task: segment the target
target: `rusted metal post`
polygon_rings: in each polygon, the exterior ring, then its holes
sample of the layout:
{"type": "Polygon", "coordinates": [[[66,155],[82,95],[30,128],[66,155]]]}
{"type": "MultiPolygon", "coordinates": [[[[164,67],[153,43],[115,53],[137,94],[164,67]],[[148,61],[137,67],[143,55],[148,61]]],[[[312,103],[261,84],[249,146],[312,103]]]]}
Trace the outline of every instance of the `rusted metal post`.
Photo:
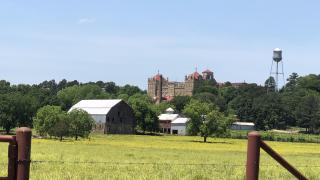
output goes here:
{"type": "Polygon", "coordinates": [[[8,166],[8,180],[16,180],[16,175],[17,171],[16,173],[17,163],[17,149],[16,138],[17,137],[13,136],[14,140],[9,143],[8,150],[8,159],[9,157],[8,166]]]}
{"type": "Polygon", "coordinates": [[[17,170],[17,180],[27,180],[29,179],[30,165],[31,144],[31,137],[32,133],[30,128],[24,127],[20,128],[19,127],[16,131],[16,138],[18,149],[18,156],[17,163],[18,161],[17,170]]]}
{"type": "Polygon", "coordinates": [[[274,159],[285,168],[293,175],[298,179],[301,180],[307,180],[307,178],[295,168],[291,165],[282,157],[270,147],[265,143],[266,142],[261,141],[261,148],[266,152],[274,159]]]}
{"type": "Polygon", "coordinates": [[[246,172],[246,180],[258,180],[259,176],[259,167],[260,149],[261,137],[259,133],[257,132],[250,132],[248,135],[247,159],[246,172]]]}

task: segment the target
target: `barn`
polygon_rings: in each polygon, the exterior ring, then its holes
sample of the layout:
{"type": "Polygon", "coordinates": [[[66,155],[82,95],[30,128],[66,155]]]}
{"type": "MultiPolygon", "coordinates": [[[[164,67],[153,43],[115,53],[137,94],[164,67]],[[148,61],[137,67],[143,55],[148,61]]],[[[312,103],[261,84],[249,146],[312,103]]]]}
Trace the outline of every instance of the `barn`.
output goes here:
{"type": "Polygon", "coordinates": [[[95,131],[102,132],[105,134],[132,134],[136,131],[134,130],[135,126],[135,120],[133,111],[131,107],[127,103],[120,99],[114,99],[110,100],[82,100],[70,108],[69,112],[75,109],[81,109],[87,112],[91,115],[91,117],[95,120],[96,124],[94,128],[95,131]]]}
{"type": "Polygon", "coordinates": [[[188,118],[180,117],[171,122],[171,134],[184,135],[188,134],[187,133],[186,131],[187,123],[190,119],[188,118]]]}

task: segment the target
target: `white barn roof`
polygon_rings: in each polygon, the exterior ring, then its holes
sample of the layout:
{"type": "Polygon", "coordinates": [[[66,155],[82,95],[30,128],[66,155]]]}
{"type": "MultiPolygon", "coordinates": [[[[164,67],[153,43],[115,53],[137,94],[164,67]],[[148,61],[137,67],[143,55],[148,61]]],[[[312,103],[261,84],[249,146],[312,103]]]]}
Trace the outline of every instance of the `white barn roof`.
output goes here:
{"type": "Polygon", "coordinates": [[[166,109],[166,112],[172,112],[173,114],[174,110],[170,107],[166,109]]]}
{"type": "Polygon", "coordinates": [[[161,121],[168,120],[172,121],[178,118],[179,116],[179,114],[162,114],[159,116],[158,117],[160,121],[163,120],[161,121]]]}
{"type": "Polygon", "coordinates": [[[173,124],[183,124],[188,123],[186,122],[190,119],[188,118],[180,118],[182,117],[178,118],[171,122],[173,124]]]}
{"type": "Polygon", "coordinates": [[[74,109],[81,109],[87,112],[92,115],[107,115],[110,110],[110,109],[122,101],[121,99],[114,99],[112,100],[82,100],[73,106],[72,106],[68,112],[72,111],[74,109]]]}

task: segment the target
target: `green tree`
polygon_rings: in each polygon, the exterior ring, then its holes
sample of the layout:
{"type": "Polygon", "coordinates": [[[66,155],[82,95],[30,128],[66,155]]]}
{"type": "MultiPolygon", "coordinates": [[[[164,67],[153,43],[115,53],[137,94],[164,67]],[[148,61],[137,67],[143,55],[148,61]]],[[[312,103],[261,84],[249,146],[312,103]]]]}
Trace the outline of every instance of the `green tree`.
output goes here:
{"type": "Polygon", "coordinates": [[[169,103],[167,102],[162,102],[158,104],[150,104],[149,106],[156,114],[158,116],[164,112],[165,112],[166,109],[171,108],[175,109],[175,107],[169,103]]]}
{"type": "Polygon", "coordinates": [[[264,87],[258,86],[255,84],[246,84],[237,89],[237,95],[233,100],[229,102],[228,106],[232,109],[233,109],[237,116],[241,121],[245,121],[254,122],[256,118],[253,106],[254,99],[266,94],[264,87]]]}
{"type": "Polygon", "coordinates": [[[203,121],[200,127],[200,135],[204,138],[204,142],[206,142],[208,137],[215,135],[216,136],[220,136],[225,135],[231,122],[229,118],[224,116],[224,114],[214,109],[206,115],[202,117],[203,119],[203,121]]]}
{"type": "Polygon", "coordinates": [[[212,104],[207,103],[198,101],[199,100],[191,100],[189,104],[186,105],[183,111],[183,114],[191,119],[188,121],[187,126],[187,133],[190,135],[197,135],[200,131],[200,127],[202,123],[203,119],[202,117],[208,114],[211,110],[215,109],[215,106],[212,104]]]}
{"type": "Polygon", "coordinates": [[[84,99],[106,99],[110,97],[110,95],[105,92],[104,91],[104,90],[97,85],[93,84],[85,84],[87,85],[83,85],[79,86],[77,85],[70,87],[66,88],[58,92],[57,96],[60,101],[61,106],[63,110],[67,110],[71,108],[73,104],[74,104],[84,99]]]}
{"type": "Polygon", "coordinates": [[[296,111],[297,124],[301,127],[306,128],[306,131],[311,133],[318,132],[320,125],[320,99],[318,95],[316,94],[310,94],[302,98],[301,102],[298,105],[296,111]]]}
{"type": "Polygon", "coordinates": [[[186,105],[187,104],[190,102],[191,98],[190,96],[175,96],[170,102],[170,104],[172,104],[178,112],[182,112],[182,111],[186,105]]]}
{"type": "Polygon", "coordinates": [[[254,121],[255,125],[258,129],[265,130],[274,129],[286,129],[288,120],[288,114],[285,110],[279,94],[277,93],[271,93],[260,96],[254,99],[253,106],[254,121]]]}
{"type": "Polygon", "coordinates": [[[159,122],[158,117],[156,113],[156,112],[151,109],[149,109],[148,113],[146,115],[145,119],[145,123],[146,131],[153,132],[157,132],[159,129],[159,122]]]}
{"type": "Polygon", "coordinates": [[[48,135],[52,136],[54,135],[53,130],[56,123],[57,122],[58,122],[61,117],[61,113],[62,115],[64,113],[61,108],[60,106],[52,106],[48,105],[43,107],[38,110],[34,119],[34,126],[37,131],[41,136],[45,136],[48,135]]]}
{"type": "Polygon", "coordinates": [[[35,98],[33,98],[29,96],[23,96],[21,93],[17,92],[11,92],[9,93],[0,95],[0,125],[5,129],[8,134],[12,128],[19,126],[26,126],[31,127],[32,125],[32,118],[34,115],[37,107],[36,106],[35,98]]]}
{"type": "Polygon", "coordinates": [[[93,119],[86,111],[79,109],[75,109],[68,113],[68,118],[70,122],[69,124],[70,136],[74,137],[76,141],[77,139],[78,141],[78,137],[82,137],[83,138],[88,137],[91,131],[94,124],[95,123],[93,119]]]}
{"type": "Polygon", "coordinates": [[[319,76],[314,74],[312,74],[302,77],[297,78],[296,82],[297,86],[297,87],[306,89],[313,90],[319,92],[320,92],[320,80],[319,76]]]}
{"type": "Polygon", "coordinates": [[[118,93],[121,94],[126,94],[130,96],[135,95],[133,94],[138,94],[138,93],[142,94],[144,93],[140,88],[136,86],[132,86],[127,84],[128,85],[126,85],[122,87],[120,87],[120,89],[118,93]]]}
{"type": "Polygon", "coordinates": [[[265,82],[265,86],[268,92],[275,92],[276,88],[276,84],[275,80],[273,76],[270,76],[265,82]]]}
{"type": "Polygon", "coordinates": [[[56,137],[59,137],[60,141],[62,141],[64,136],[69,136],[70,130],[70,122],[68,117],[66,113],[62,113],[60,114],[59,114],[56,120],[56,121],[53,126],[49,131],[49,134],[56,137]]]}
{"type": "Polygon", "coordinates": [[[285,85],[285,89],[289,90],[293,90],[297,85],[297,81],[299,77],[299,75],[297,73],[293,72],[289,77],[287,80],[289,82],[285,85]]]}
{"type": "Polygon", "coordinates": [[[128,103],[132,108],[134,112],[136,121],[136,130],[143,131],[141,132],[145,133],[145,131],[157,131],[159,127],[158,119],[157,114],[154,108],[155,108],[150,98],[145,94],[135,94],[129,98],[128,103]]]}
{"type": "Polygon", "coordinates": [[[204,142],[206,142],[207,138],[213,135],[219,136],[224,134],[226,133],[231,121],[229,120],[232,118],[227,118],[224,114],[218,111],[217,107],[213,104],[211,103],[201,102],[197,100],[191,100],[191,102],[187,105],[186,106],[183,112],[186,116],[190,118],[190,119],[187,124],[187,133],[190,135],[196,135],[200,134],[204,139],[204,142]]]}
{"type": "Polygon", "coordinates": [[[113,94],[117,94],[119,92],[120,88],[121,87],[117,86],[114,82],[109,82],[105,83],[105,84],[104,88],[107,93],[113,94]]]}
{"type": "Polygon", "coordinates": [[[0,124],[5,130],[7,134],[9,134],[11,129],[15,127],[16,127],[17,121],[17,120],[15,117],[15,106],[13,101],[10,96],[9,96],[5,94],[4,95],[0,95],[0,124]]]}

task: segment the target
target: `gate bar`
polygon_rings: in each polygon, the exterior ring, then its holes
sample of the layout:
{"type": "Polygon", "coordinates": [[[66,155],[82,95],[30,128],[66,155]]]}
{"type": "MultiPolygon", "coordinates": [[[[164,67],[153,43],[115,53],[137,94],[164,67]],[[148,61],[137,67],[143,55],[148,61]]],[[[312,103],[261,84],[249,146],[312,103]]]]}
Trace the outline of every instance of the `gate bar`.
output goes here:
{"type": "Polygon", "coordinates": [[[260,144],[262,149],[267,153],[280,164],[285,168],[293,175],[298,179],[301,180],[307,180],[307,178],[294,167],[290,164],[282,157],[269,146],[263,141],[262,140],[260,144]]]}
{"type": "Polygon", "coordinates": [[[259,178],[259,165],[260,151],[260,147],[281,165],[285,168],[293,175],[300,180],[307,180],[307,178],[295,168],[291,165],[282,157],[263,141],[261,139],[261,135],[257,132],[250,132],[248,135],[248,144],[247,157],[246,176],[246,180],[258,180],[259,178]]]}

